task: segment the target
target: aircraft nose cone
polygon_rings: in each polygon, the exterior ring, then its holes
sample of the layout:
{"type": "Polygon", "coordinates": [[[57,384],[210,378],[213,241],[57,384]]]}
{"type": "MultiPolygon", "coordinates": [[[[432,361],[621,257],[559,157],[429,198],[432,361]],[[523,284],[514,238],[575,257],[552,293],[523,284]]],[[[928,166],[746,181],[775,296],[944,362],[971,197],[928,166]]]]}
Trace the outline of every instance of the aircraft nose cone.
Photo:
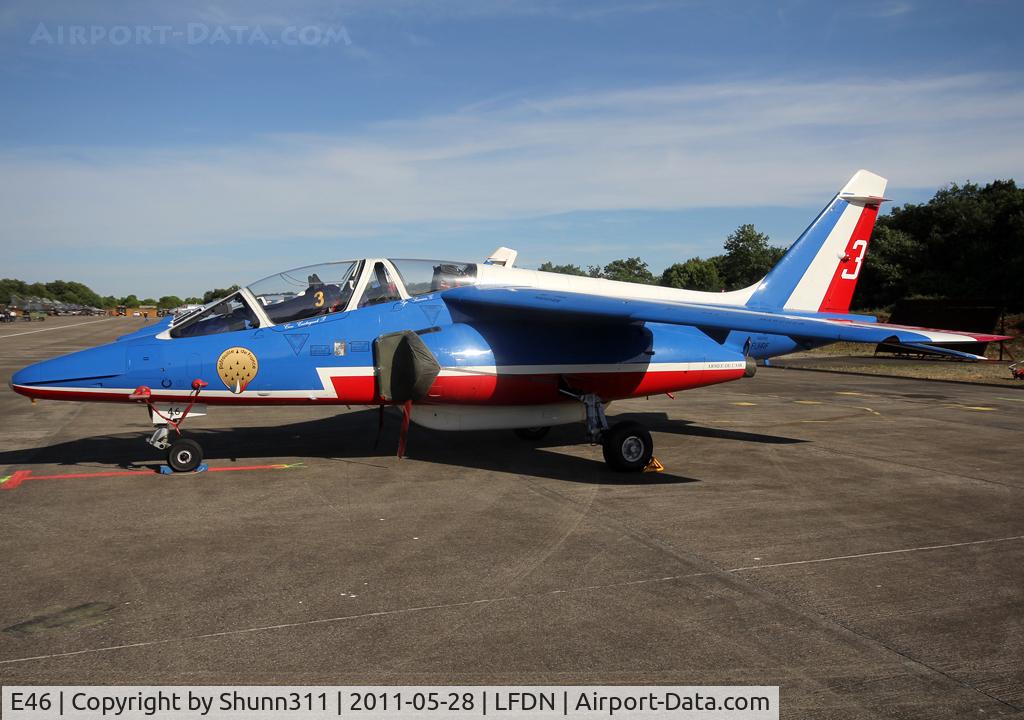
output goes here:
{"type": "Polygon", "coordinates": [[[13,374],[10,384],[16,389],[20,386],[24,387],[56,385],[94,384],[95,381],[120,375],[125,372],[125,348],[112,345],[106,345],[43,361],[26,367],[13,374]]]}

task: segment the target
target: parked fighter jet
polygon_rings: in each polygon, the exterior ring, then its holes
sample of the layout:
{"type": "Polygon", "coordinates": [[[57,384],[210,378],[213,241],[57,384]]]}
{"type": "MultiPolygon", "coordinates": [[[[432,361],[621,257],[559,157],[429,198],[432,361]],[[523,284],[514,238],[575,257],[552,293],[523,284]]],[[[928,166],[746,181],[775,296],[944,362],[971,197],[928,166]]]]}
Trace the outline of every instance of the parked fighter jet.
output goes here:
{"type": "Polygon", "coordinates": [[[753,376],[757,360],[840,341],[891,344],[971,359],[977,356],[930,345],[996,340],[1000,337],[888,325],[848,312],[887,180],[862,169],[836,194],[765,278],[741,291],[707,293],[514,268],[515,252],[502,247],[483,263],[373,258],[323,264],[273,275],[203,307],[123,337],[113,343],[31,365],[12,376],[13,390],[35,399],[144,403],[156,427],[148,442],[167,453],[169,466],[178,471],[192,471],[203,457],[197,442],[180,436],[181,421],[214,405],[399,405],[405,412],[401,448],[409,422],[444,430],[515,429],[524,437],[540,437],[552,425],[582,422],[591,441],[602,444],[605,461],[618,471],[642,471],[653,458],[650,433],[635,421],[609,425],[603,409],[613,400],[679,391],[753,376]]]}

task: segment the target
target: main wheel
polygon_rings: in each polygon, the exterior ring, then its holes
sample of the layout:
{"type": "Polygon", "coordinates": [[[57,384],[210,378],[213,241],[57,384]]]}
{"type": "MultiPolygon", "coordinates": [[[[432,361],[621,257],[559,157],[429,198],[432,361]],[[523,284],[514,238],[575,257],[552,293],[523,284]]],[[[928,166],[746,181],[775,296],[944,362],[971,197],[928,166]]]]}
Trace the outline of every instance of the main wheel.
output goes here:
{"type": "Polygon", "coordinates": [[[635,422],[622,422],[612,426],[603,434],[602,441],[604,459],[609,466],[616,470],[626,472],[638,472],[643,470],[650,461],[653,455],[653,443],[650,434],[644,426],[635,422]]]}
{"type": "Polygon", "coordinates": [[[520,438],[526,440],[539,440],[545,437],[550,432],[551,428],[550,426],[538,426],[540,427],[520,428],[514,430],[515,434],[520,438]]]}
{"type": "Polygon", "coordinates": [[[190,472],[195,470],[202,461],[203,457],[202,447],[196,441],[189,439],[180,439],[172,444],[168,452],[168,464],[175,472],[190,472]]]}

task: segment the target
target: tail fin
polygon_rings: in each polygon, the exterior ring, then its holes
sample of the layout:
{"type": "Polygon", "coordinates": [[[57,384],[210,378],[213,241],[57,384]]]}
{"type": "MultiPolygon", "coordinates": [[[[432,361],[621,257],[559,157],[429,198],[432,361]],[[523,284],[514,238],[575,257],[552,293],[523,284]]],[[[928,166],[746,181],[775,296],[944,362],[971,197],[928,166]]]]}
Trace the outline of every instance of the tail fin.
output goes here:
{"type": "Polygon", "coordinates": [[[884,178],[863,169],[858,171],[823,210],[761,282],[748,301],[746,306],[759,309],[841,313],[848,312],[855,286],[862,269],[870,238],[887,182],[884,178]]]}

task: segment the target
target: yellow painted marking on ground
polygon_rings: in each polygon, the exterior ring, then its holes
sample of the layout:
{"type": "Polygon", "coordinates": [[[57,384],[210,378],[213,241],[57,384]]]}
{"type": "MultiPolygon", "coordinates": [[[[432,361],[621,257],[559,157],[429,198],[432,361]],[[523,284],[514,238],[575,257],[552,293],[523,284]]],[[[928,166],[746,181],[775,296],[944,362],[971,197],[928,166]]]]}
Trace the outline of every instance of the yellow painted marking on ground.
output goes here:
{"type": "Polygon", "coordinates": [[[838,391],[834,394],[848,396],[863,396],[866,394],[852,391],[838,391]]]}
{"type": "Polygon", "coordinates": [[[975,411],[993,411],[998,409],[994,407],[980,406],[969,406],[958,404],[945,404],[944,407],[952,409],[957,409],[975,411]]]}
{"type": "Polygon", "coordinates": [[[746,402],[733,402],[732,405],[739,406],[747,407],[752,406],[756,406],[756,403],[746,402]]]}
{"type": "Polygon", "coordinates": [[[869,412],[873,414],[874,415],[878,416],[881,414],[877,411],[876,411],[869,407],[858,407],[858,409],[861,409],[869,412]]]}
{"type": "Polygon", "coordinates": [[[1015,402],[1024,402],[1024,398],[1014,398],[997,396],[997,399],[1015,402]]]}
{"type": "Polygon", "coordinates": [[[813,405],[818,405],[823,404],[819,401],[807,400],[797,400],[793,402],[798,404],[813,405]]]}

